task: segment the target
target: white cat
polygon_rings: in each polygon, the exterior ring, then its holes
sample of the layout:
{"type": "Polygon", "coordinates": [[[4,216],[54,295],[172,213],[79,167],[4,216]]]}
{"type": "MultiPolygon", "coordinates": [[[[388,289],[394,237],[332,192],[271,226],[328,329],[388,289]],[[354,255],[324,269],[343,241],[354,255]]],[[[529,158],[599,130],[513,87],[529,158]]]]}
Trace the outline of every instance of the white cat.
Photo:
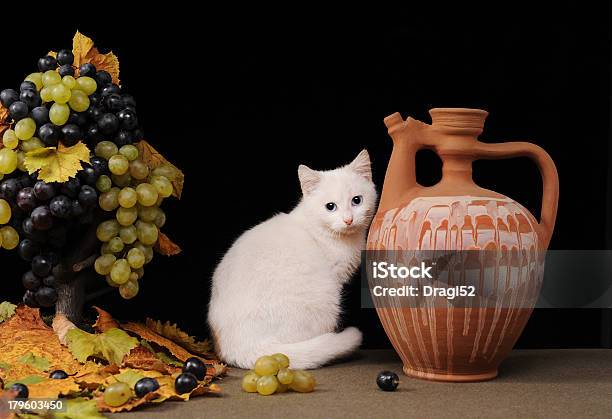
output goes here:
{"type": "Polygon", "coordinates": [[[360,346],[363,334],[353,326],[336,334],[340,310],[340,299],[343,286],[360,265],[360,251],[364,248],[366,232],[376,207],[377,194],[372,179],[369,155],[364,149],[349,165],[330,171],[315,171],[301,164],[297,170],[304,198],[289,214],[281,213],[245,232],[233,245],[225,255],[214,273],[208,317],[218,354],[225,362],[243,368],[252,368],[258,356],[280,352],[289,356],[293,368],[316,368],[336,358],[349,354],[360,346]]]}

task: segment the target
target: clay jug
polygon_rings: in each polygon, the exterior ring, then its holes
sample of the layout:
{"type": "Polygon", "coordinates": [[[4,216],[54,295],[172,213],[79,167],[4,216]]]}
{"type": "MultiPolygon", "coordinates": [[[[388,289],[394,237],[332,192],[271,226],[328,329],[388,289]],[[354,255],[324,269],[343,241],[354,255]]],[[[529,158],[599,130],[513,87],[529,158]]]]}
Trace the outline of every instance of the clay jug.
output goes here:
{"type": "Polygon", "coordinates": [[[459,307],[428,302],[420,306],[406,307],[396,303],[393,297],[385,297],[375,305],[385,331],[402,360],[406,375],[431,380],[462,382],[487,380],[496,377],[499,365],[512,349],[530,316],[538,296],[543,276],[543,258],[549,243],[555,222],[558,202],[558,176],[554,162],[542,148],[528,142],[484,143],[478,140],[488,113],[484,110],[457,108],[430,109],[431,125],[409,118],[404,120],[398,112],[384,119],[393,143],[393,149],[387,169],[379,207],[369,232],[367,246],[368,252],[379,251],[438,249],[454,250],[475,249],[494,249],[516,257],[500,258],[494,263],[495,273],[518,266],[528,259],[541,261],[541,268],[528,272],[502,288],[503,303],[459,307]],[[472,180],[472,161],[479,159],[500,159],[527,156],[537,164],[544,182],[540,222],[522,206],[504,195],[480,187],[472,180]],[[422,148],[433,149],[443,161],[442,178],[435,186],[423,187],[416,182],[415,153],[422,148]]]}

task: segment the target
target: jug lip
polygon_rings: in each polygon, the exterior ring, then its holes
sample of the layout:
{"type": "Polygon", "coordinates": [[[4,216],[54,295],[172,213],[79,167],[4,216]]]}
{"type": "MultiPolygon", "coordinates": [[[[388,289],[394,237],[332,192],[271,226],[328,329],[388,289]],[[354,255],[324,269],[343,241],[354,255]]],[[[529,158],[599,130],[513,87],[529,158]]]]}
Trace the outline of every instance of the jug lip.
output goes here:
{"type": "Polygon", "coordinates": [[[485,110],[472,108],[432,108],[429,112],[431,117],[433,126],[445,127],[469,131],[474,130],[474,134],[479,134],[484,127],[484,123],[489,113],[485,110]]]}

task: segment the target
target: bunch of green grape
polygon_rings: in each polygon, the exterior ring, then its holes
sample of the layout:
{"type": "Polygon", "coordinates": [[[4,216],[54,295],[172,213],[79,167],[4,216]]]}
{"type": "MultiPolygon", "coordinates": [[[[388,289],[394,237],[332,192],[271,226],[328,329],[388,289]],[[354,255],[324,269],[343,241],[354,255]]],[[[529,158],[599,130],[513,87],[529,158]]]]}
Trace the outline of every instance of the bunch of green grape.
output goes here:
{"type": "Polygon", "coordinates": [[[124,145],[119,149],[115,143],[108,141],[101,141],[95,148],[95,155],[107,160],[110,177],[102,175],[95,185],[100,192],[99,205],[102,210],[114,214],[114,218],[101,222],[97,229],[97,237],[102,243],[100,254],[95,263],[95,269],[98,274],[105,276],[108,284],[119,289],[120,296],[128,300],[138,294],[139,288],[138,280],[144,275],[144,266],[152,260],[154,255],[153,246],[157,243],[160,229],[166,223],[166,215],[160,207],[164,199],[170,197],[173,192],[172,180],[178,175],[172,166],[161,166],[151,170],[140,158],[138,149],[132,145],[124,145]]]}
{"type": "Polygon", "coordinates": [[[3,248],[7,250],[13,250],[18,246],[19,242],[19,235],[17,231],[11,226],[7,225],[11,219],[12,215],[12,210],[10,204],[4,199],[0,199],[0,248],[3,248]]]}
{"type": "Polygon", "coordinates": [[[245,392],[256,393],[267,396],[276,393],[284,393],[290,389],[302,393],[312,392],[316,386],[316,382],[312,374],[306,371],[289,369],[290,361],[286,355],[279,353],[268,356],[262,356],[256,362],[253,370],[246,373],[242,381],[242,387],[245,392]]]}

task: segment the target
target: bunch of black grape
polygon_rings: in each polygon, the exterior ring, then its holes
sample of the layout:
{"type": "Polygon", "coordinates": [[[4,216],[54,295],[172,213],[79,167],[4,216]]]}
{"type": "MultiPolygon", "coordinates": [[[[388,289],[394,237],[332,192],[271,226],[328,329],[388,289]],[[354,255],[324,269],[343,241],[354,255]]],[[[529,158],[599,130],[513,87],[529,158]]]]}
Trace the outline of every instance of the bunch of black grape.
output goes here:
{"type": "Polygon", "coordinates": [[[94,186],[100,176],[109,172],[106,160],[94,156],[90,165],[86,165],[75,178],[63,183],[48,183],[37,179],[36,175],[20,175],[3,180],[0,184],[0,198],[4,199],[10,204],[12,211],[11,226],[16,229],[22,239],[18,246],[20,258],[31,263],[31,270],[23,274],[22,281],[26,291],[23,299],[24,303],[32,307],[49,307],[54,305],[58,297],[55,288],[58,280],[53,273],[53,269],[59,262],[68,241],[77,238],[84,226],[91,225],[95,219],[94,215],[98,205],[98,194],[94,186]]]}

